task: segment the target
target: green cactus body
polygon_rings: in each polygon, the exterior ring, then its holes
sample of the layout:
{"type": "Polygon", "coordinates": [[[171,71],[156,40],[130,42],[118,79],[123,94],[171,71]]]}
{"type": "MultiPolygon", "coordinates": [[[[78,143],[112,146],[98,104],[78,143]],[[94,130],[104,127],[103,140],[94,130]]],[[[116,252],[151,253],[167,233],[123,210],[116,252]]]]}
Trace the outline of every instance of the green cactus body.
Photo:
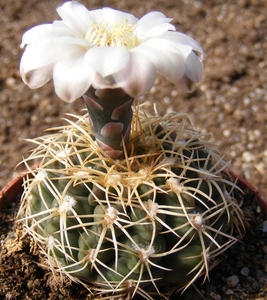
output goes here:
{"type": "Polygon", "coordinates": [[[28,232],[32,235],[46,254],[51,267],[81,282],[97,294],[113,293],[130,298],[137,293],[150,300],[155,294],[164,295],[164,289],[172,285],[185,289],[200,276],[204,274],[204,279],[208,278],[209,270],[217,263],[217,256],[238,240],[233,235],[236,226],[241,234],[243,230],[242,214],[238,204],[233,195],[236,187],[227,173],[227,166],[214,147],[195,131],[187,116],[172,113],[162,117],[149,115],[140,109],[134,111],[129,144],[125,150],[125,159],[112,159],[96,144],[87,120],[87,116],[80,117],[55,133],[34,141],[38,146],[27,160],[38,159],[42,161],[36,170],[32,170],[33,177],[27,180],[19,214],[24,218],[28,232]]]}

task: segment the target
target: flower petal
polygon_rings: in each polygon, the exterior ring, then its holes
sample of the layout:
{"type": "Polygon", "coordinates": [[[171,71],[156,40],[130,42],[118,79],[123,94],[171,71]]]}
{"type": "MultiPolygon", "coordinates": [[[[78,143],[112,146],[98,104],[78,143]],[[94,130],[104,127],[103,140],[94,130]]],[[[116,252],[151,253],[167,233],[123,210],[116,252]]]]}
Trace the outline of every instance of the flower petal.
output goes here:
{"type": "Polygon", "coordinates": [[[101,9],[97,9],[90,12],[93,20],[96,24],[101,24],[105,22],[106,22],[111,26],[115,24],[118,24],[123,23],[126,19],[130,24],[134,25],[139,21],[136,17],[131,14],[119,11],[111,8],[105,7],[101,9]]]}
{"type": "Polygon", "coordinates": [[[84,39],[84,37],[79,33],[73,30],[67,26],[68,25],[61,21],[54,21],[52,25],[52,30],[54,34],[61,37],[65,36],[71,37],[75,37],[80,39],[84,39]]]}
{"type": "Polygon", "coordinates": [[[53,71],[53,64],[50,64],[35,70],[31,70],[25,73],[22,67],[21,66],[20,72],[23,82],[33,89],[38,88],[42,86],[48,82],[52,77],[53,71]]]}
{"type": "Polygon", "coordinates": [[[52,24],[45,24],[37,26],[36,26],[30,29],[26,32],[24,34],[22,38],[21,48],[22,46],[22,49],[25,45],[38,42],[39,41],[55,35],[53,31],[52,30],[52,24]]]}
{"type": "Polygon", "coordinates": [[[186,45],[191,47],[198,55],[200,60],[203,60],[205,57],[202,47],[199,44],[199,43],[192,38],[182,33],[178,32],[166,32],[164,35],[164,39],[167,40],[171,41],[171,42],[176,44],[179,48],[182,45],[186,45]]]}
{"type": "Polygon", "coordinates": [[[193,52],[191,52],[187,57],[185,61],[186,68],[185,75],[191,80],[197,83],[200,82],[201,78],[202,78],[203,66],[202,62],[200,60],[197,55],[193,52]]]}
{"type": "Polygon", "coordinates": [[[156,69],[152,62],[144,56],[137,53],[132,52],[130,58],[128,65],[124,69],[113,75],[115,81],[118,87],[122,88],[126,93],[132,97],[137,97],[142,95],[146,93],[153,85],[155,81],[156,77],[156,69]]]}
{"type": "Polygon", "coordinates": [[[60,98],[66,102],[71,102],[82,96],[86,92],[90,86],[93,80],[95,73],[86,62],[82,52],[79,54],[75,54],[71,56],[66,59],[61,60],[55,64],[53,74],[54,83],[55,87],[55,91],[60,98]]]}
{"type": "Polygon", "coordinates": [[[131,50],[131,52],[139,53],[143,55],[153,63],[158,71],[166,78],[174,83],[178,81],[185,73],[185,66],[184,57],[180,53],[177,48],[175,44],[171,43],[164,43],[164,39],[152,39],[148,40],[137,47],[131,50]]]}
{"type": "Polygon", "coordinates": [[[92,45],[86,41],[75,38],[69,37],[55,37],[46,39],[33,44],[28,45],[22,57],[21,62],[21,68],[24,73],[49,65],[57,61],[62,59],[75,52],[83,50],[85,53],[86,49],[92,45]]]}
{"type": "Polygon", "coordinates": [[[120,87],[116,84],[116,83],[112,75],[108,76],[104,78],[99,74],[97,72],[93,80],[92,85],[95,89],[112,89],[120,87]]]}
{"type": "Polygon", "coordinates": [[[136,32],[139,38],[139,42],[141,42],[147,39],[152,37],[161,35],[166,32],[170,30],[175,30],[175,27],[171,24],[169,24],[171,20],[171,19],[165,17],[165,15],[159,12],[150,12],[141,18],[138,23],[136,28],[136,32]]]}
{"type": "Polygon", "coordinates": [[[180,89],[186,92],[193,92],[196,84],[195,82],[190,80],[185,74],[177,83],[176,81],[176,85],[179,86],[180,89]]]}
{"type": "Polygon", "coordinates": [[[59,15],[62,19],[64,23],[68,25],[69,27],[70,28],[78,33],[83,37],[85,36],[88,29],[92,20],[90,12],[87,10],[85,6],[80,3],[76,1],[72,0],[65,3],[60,7],[56,9],[59,15]]]}
{"type": "Polygon", "coordinates": [[[91,66],[92,69],[98,73],[103,77],[105,77],[118,72],[122,69],[128,64],[130,55],[126,48],[122,47],[94,47],[87,51],[86,56],[85,54],[86,63],[91,66]]]}
{"type": "Polygon", "coordinates": [[[30,88],[37,88],[43,85],[51,79],[54,64],[59,61],[73,54],[82,52],[84,54],[86,50],[85,47],[88,47],[89,43],[82,40],[78,43],[78,39],[69,37],[62,37],[60,38],[52,38],[41,41],[33,44],[27,45],[26,49],[22,56],[20,64],[20,70],[21,76],[24,82],[30,86],[30,88]]]}
{"type": "MultiPolygon", "coordinates": [[[[145,56],[150,59],[160,73],[166,78],[172,82],[177,85],[182,89],[187,91],[191,91],[195,84],[201,80],[202,73],[203,69],[202,61],[195,53],[191,46],[189,45],[176,43],[169,39],[165,39],[164,36],[158,36],[147,40],[141,44],[137,47],[131,50],[131,52],[139,53],[145,56]]],[[[183,39],[183,36],[179,36],[177,37],[183,39]]],[[[189,44],[191,41],[189,38],[189,44]]]]}

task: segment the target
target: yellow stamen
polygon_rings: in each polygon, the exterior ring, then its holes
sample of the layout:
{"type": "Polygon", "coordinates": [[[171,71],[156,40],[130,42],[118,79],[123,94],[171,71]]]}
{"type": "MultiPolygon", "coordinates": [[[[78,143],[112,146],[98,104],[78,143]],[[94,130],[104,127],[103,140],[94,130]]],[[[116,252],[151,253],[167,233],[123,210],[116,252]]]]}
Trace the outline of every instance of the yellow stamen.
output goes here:
{"type": "Polygon", "coordinates": [[[136,26],[129,24],[126,18],[123,23],[119,24],[117,23],[111,26],[110,26],[108,22],[106,21],[101,24],[97,24],[92,21],[85,37],[86,40],[98,46],[104,47],[123,46],[130,49],[136,46],[137,42],[136,37],[134,33],[134,30],[136,26]]]}

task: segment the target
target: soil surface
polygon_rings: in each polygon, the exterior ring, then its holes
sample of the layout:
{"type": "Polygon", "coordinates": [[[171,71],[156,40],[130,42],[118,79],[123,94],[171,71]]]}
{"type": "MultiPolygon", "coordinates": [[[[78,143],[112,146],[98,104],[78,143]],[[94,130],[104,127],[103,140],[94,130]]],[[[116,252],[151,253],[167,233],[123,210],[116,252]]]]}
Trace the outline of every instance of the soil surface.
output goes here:
{"type": "MultiPolygon", "coordinates": [[[[267,195],[267,187],[265,175],[267,171],[267,24],[267,2],[263,0],[212,0],[208,1],[166,0],[148,1],[82,0],[88,9],[100,8],[106,6],[129,12],[139,17],[152,10],[159,10],[172,19],[178,31],[183,32],[196,39],[202,46],[207,56],[204,62],[204,74],[201,82],[191,94],[184,93],[160,76],[151,91],[140,99],[151,113],[155,103],[159,114],[174,111],[189,114],[198,130],[211,135],[211,139],[219,148],[227,161],[232,160],[231,169],[244,178],[261,191],[263,195],[267,195]]],[[[1,31],[0,36],[0,164],[0,189],[23,169],[23,166],[15,167],[29,152],[33,145],[23,140],[41,136],[46,129],[64,124],[65,113],[80,113],[85,106],[81,99],[69,104],[64,103],[55,95],[52,82],[37,90],[31,90],[22,82],[19,72],[19,63],[22,52],[20,46],[22,34],[31,27],[38,24],[51,22],[59,18],[55,10],[64,1],[52,0],[0,0],[1,13],[0,18],[1,31]]],[[[195,285],[205,299],[267,299],[267,238],[265,218],[255,203],[254,195],[247,195],[244,209],[249,218],[251,227],[243,241],[225,253],[224,262],[212,272],[211,283],[203,286],[195,285]],[[234,274],[239,281],[234,287],[226,279],[234,274]]],[[[11,207],[1,213],[1,256],[0,263],[2,267],[0,275],[0,299],[86,299],[85,291],[75,284],[67,280],[64,286],[47,271],[37,265],[40,260],[36,253],[30,254],[31,242],[27,236],[21,240],[21,229],[12,230],[16,207],[11,207]]],[[[197,290],[192,288],[183,297],[190,299],[198,299],[197,290]]]]}

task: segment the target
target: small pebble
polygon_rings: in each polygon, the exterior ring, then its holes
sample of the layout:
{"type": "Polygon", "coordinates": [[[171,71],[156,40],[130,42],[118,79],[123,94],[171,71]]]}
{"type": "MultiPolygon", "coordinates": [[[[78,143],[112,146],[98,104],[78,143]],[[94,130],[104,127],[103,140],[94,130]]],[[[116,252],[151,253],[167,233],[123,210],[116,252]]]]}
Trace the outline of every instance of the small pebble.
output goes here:
{"type": "Polygon", "coordinates": [[[10,77],[8,78],[7,78],[5,82],[7,86],[11,87],[15,86],[16,80],[14,79],[16,78],[10,77]]]}
{"type": "Polygon", "coordinates": [[[255,161],[255,155],[252,153],[248,151],[244,151],[242,155],[242,157],[243,161],[247,163],[251,163],[251,162],[255,161]]]}
{"type": "Polygon", "coordinates": [[[212,292],[211,294],[210,292],[210,297],[215,300],[221,300],[221,296],[218,294],[212,292]]]}
{"type": "Polygon", "coordinates": [[[233,295],[234,293],[234,291],[230,289],[226,290],[225,294],[228,295],[233,295]]]}
{"type": "Polygon", "coordinates": [[[237,285],[239,281],[239,279],[236,275],[232,275],[232,276],[226,278],[226,282],[229,287],[231,288],[235,288],[237,285]]]}
{"type": "Polygon", "coordinates": [[[240,274],[247,277],[249,274],[249,268],[247,267],[243,267],[240,272],[240,274]]]}

